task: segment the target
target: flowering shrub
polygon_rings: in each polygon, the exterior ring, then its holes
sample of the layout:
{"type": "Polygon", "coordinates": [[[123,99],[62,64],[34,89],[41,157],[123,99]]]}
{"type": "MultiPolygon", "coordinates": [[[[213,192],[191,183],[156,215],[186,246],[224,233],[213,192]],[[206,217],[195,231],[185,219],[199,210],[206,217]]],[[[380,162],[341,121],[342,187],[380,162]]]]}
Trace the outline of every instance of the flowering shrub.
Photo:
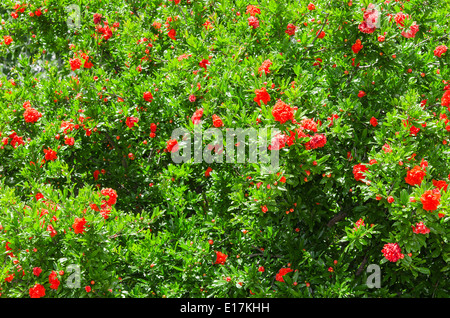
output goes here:
{"type": "MultiPolygon", "coordinates": [[[[440,0],[372,1],[230,1],[188,0],[133,2],[119,0],[75,4],[54,0],[19,3],[7,0],[0,11],[0,248],[4,266],[0,273],[0,297],[398,297],[441,297],[447,295],[450,265],[449,186],[450,91],[448,3],[440,0]],[[270,128],[279,132],[268,139],[267,152],[279,154],[279,170],[263,174],[260,165],[250,162],[198,162],[194,158],[176,164],[171,157],[189,144],[189,134],[213,128],[221,130],[270,128]],[[367,285],[369,264],[379,265],[381,283],[375,289],[367,285]],[[174,137],[172,132],[180,127],[190,132],[174,137]]],[[[200,147],[218,155],[229,153],[234,141],[226,147],[201,140],[200,147]]],[[[252,144],[246,138],[234,145],[252,144]]]]}

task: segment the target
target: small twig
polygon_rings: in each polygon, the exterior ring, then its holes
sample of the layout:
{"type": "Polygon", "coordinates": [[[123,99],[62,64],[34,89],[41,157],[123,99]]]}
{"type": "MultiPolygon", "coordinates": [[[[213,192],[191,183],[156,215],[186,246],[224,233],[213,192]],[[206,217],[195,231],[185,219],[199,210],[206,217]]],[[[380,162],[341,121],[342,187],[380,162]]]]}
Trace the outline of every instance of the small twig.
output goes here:
{"type": "Polygon", "coordinates": [[[319,36],[320,34],[323,30],[326,24],[328,16],[329,16],[329,12],[325,17],[325,20],[322,26],[322,27],[317,33],[314,39],[310,45],[308,46],[313,46],[315,42],[319,36]]]}

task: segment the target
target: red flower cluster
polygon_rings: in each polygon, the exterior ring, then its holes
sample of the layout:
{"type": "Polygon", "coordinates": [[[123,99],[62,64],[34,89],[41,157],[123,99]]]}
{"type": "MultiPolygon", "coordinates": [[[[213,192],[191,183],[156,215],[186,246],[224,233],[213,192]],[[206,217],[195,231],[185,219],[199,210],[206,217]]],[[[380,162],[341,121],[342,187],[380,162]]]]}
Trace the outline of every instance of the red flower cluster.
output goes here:
{"type": "Polygon", "coordinates": [[[436,210],[440,203],[441,194],[440,193],[440,189],[436,188],[432,190],[428,190],[424,192],[420,199],[423,205],[423,209],[427,211],[432,211],[436,210]]]}
{"type": "Polygon", "coordinates": [[[81,60],[79,58],[75,58],[73,59],[69,59],[70,67],[71,65],[71,70],[74,71],[80,68],[82,63],[81,64],[81,60]]]}
{"type": "Polygon", "coordinates": [[[259,22],[258,18],[254,16],[250,16],[248,19],[248,25],[252,27],[254,28],[252,29],[255,29],[259,27],[259,22]]]}
{"type": "Polygon", "coordinates": [[[294,108],[292,108],[281,100],[278,100],[272,110],[272,114],[275,120],[283,124],[287,121],[289,120],[293,120],[294,118],[294,108]]]}
{"type": "Polygon", "coordinates": [[[434,180],[433,178],[432,182],[434,186],[440,190],[447,191],[448,184],[447,183],[445,180],[434,180]]]}
{"type": "Polygon", "coordinates": [[[45,160],[49,161],[53,161],[57,159],[57,155],[56,151],[55,151],[50,148],[43,150],[45,154],[45,160]]]}
{"type": "Polygon", "coordinates": [[[144,92],[143,97],[145,101],[150,102],[154,99],[153,98],[152,93],[147,91],[148,92],[144,92]]]}
{"type": "Polygon", "coordinates": [[[98,13],[94,13],[93,18],[93,20],[94,24],[98,24],[100,23],[102,19],[102,15],[98,13]]]}
{"type": "Polygon", "coordinates": [[[206,72],[207,69],[207,65],[210,65],[210,61],[207,59],[203,59],[201,60],[203,61],[199,62],[199,66],[205,69],[206,72]]]}
{"type": "Polygon", "coordinates": [[[447,52],[447,48],[448,49],[446,45],[439,45],[441,46],[437,46],[434,51],[433,50],[435,56],[440,58],[442,55],[443,54],[447,52]]]}
{"type": "Polygon", "coordinates": [[[356,231],[358,228],[359,230],[359,227],[363,226],[363,227],[365,226],[364,221],[364,220],[360,218],[355,224],[355,227],[352,229],[356,231]]]}
{"type": "Polygon", "coordinates": [[[290,272],[292,272],[294,271],[290,268],[281,268],[278,273],[277,273],[275,278],[277,282],[278,281],[281,282],[285,282],[283,276],[290,272]]]}
{"type": "Polygon", "coordinates": [[[212,118],[214,127],[218,128],[223,126],[223,123],[220,117],[215,114],[213,114],[212,118]]]}
{"type": "Polygon", "coordinates": [[[353,167],[353,174],[356,181],[359,181],[364,179],[365,178],[365,174],[364,172],[368,171],[368,169],[366,165],[362,164],[358,164],[353,167]]]}
{"type": "Polygon", "coordinates": [[[176,30],[172,29],[168,32],[168,36],[173,40],[176,40],[176,30]]]}
{"type": "Polygon", "coordinates": [[[213,263],[216,264],[224,265],[228,256],[229,255],[227,255],[221,252],[217,251],[216,252],[216,261],[213,263]]]}
{"type": "Polygon", "coordinates": [[[196,110],[191,118],[192,121],[194,125],[196,125],[200,123],[201,119],[201,118],[203,115],[203,108],[201,108],[196,110]]]}
{"type": "Polygon", "coordinates": [[[389,244],[385,244],[382,250],[382,252],[385,258],[391,262],[396,262],[400,259],[402,259],[405,257],[404,256],[401,252],[401,251],[400,247],[398,243],[387,243],[389,244]]]}
{"type": "Polygon", "coordinates": [[[179,147],[178,142],[176,139],[171,139],[167,141],[167,145],[165,150],[168,152],[174,152],[178,151],[179,147]]]}
{"type": "Polygon", "coordinates": [[[105,188],[101,190],[101,194],[105,196],[108,196],[108,200],[105,202],[110,206],[114,205],[117,201],[117,194],[115,190],[111,188],[105,188]]]}
{"type": "Polygon", "coordinates": [[[133,128],[134,124],[139,122],[139,118],[133,117],[128,117],[127,116],[125,124],[126,122],[126,124],[130,129],[133,128]]]}
{"type": "Polygon", "coordinates": [[[75,234],[80,234],[84,232],[84,227],[86,223],[86,221],[84,217],[82,218],[75,218],[74,222],[72,226],[72,227],[74,230],[75,234]]]}
{"type": "Polygon", "coordinates": [[[426,227],[422,221],[418,223],[416,223],[416,226],[411,226],[413,230],[413,233],[420,234],[426,234],[430,232],[430,229],[426,227]]]}
{"type": "Polygon", "coordinates": [[[31,107],[27,107],[25,110],[23,115],[24,117],[25,122],[30,123],[36,123],[41,116],[42,118],[42,114],[38,111],[35,109],[31,107]]]}
{"type": "Polygon", "coordinates": [[[55,289],[55,290],[59,288],[60,283],[59,279],[57,277],[57,273],[54,271],[53,270],[49,276],[49,283],[51,284],[50,287],[51,289],[55,289]]]}
{"type": "Polygon", "coordinates": [[[272,62],[268,59],[267,61],[266,59],[258,69],[258,73],[262,76],[262,72],[266,73],[264,74],[269,74],[270,72],[270,70],[269,69],[272,64],[272,62]]]}
{"type": "Polygon", "coordinates": [[[352,51],[356,54],[363,48],[363,44],[362,46],[361,41],[360,39],[357,39],[355,43],[355,44],[352,45],[352,51]]]}
{"type": "Polygon", "coordinates": [[[261,12],[259,8],[253,5],[248,5],[246,9],[246,14],[250,14],[252,16],[256,16],[256,14],[260,14],[261,12]]]}
{"type": "Polygon", "coordinates": [[[31,298],[40,298],[44,296],[45,296],[45,290],[44,286],[40,284],[36,284],[36,285],[30,288],[29,290],[29,294],[31,298]]]}
{"type": "Polygon", "coordinates": [[[290,23],[287,26],[287,30],[286,28],[285,33],[289,35],[289,36],[293,36],[295,34],[296,30],[296,26],[294,24],[290,23]]]}
{"type": "Polygon", "coordinates": [[[416,34],[419,30],[419,26],[415,23],[417,22],[413,22],[413,23],[410,27],[408,31],[402,31],[401,34],[403,36],[406,38],[414,38],[416,34]]]}
{"type": "Polygon", "coordinates": [[[313,149],[324,147],[327,141],[326,136],[323,134],[315,134],[305,145],[306,150],[313,149]]]}
{"type": "Polygon", "coordinates": [[[450,109],[450,90],[446,90],[443,95],[441,99],[441,105],[445,107],[449,107],[450,109]]]}
{"type": "Polygon", "coordinates": [[[7,46],[11,44],[13,40],[11,36],[7,35],[9,36],[3,36],[5,45],[7,45],[7,46]]]}
{"type": "Polygon", "coordinates": [[[264,104],[268,105],[267,104],[270,100],[270,96],[265,87],[260,88],[262,89],[256,89],[255,91],[256,97],[255,95],[254,100],[260,107],[261,105],[261,100],[264,104]]]}
{"type": "Polygon", "coordinates": [[[374,32],[376,28],[376,23],[378,22],[379,14],[377,10],[375,9],[373,4],[370,4],[366,10],[364,12],[363,16],[364,22],[360,23],[358,27],[361,32],[369,34],[374,32]]]}
{"type": "Polygon", "coordinates": [[[426,172],[419,166],[415,166],[415,167],[407,172],[407,177],[405,177],[405,181],[410,185],[412,186],[421,184],[423,180],[426,175],[426,172]]]}

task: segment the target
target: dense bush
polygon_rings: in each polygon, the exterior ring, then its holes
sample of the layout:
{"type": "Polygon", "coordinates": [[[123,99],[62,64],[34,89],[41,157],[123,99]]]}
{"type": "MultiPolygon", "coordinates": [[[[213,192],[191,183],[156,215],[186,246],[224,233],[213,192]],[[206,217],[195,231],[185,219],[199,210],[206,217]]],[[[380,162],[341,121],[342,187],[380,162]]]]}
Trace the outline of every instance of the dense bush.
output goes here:
{"type": "MultiPolygon", "coordinates": [[[[268,1],[212,0],[84,1],[50,0],[19,3],[8,0],[1,5],[0,52],[0,251],[4,257],[0,278],[1,297],[435,297],[445,297],[449,294],[450,240],[448,192],[450,112],[449,2],[437,0],[371,1],[365,0],[268,1]],[[221,130],[258,128],[278,129],[281,133],[268,140],[268,152],[279,154],[279,170],[265,175],[256,162],[197,162],[194,158],[177,164],[171,156],[186,145],[188,136],[173,139],[172,132],[183,127],[193,136],[198,127],[204,132],[213,126],[221,130]],[[371,264],[379,266],[380,283],[372,286],[371,264]]],[[[218,154],[228,153],[233,146],[208,148],[206,138],[200,146],[218,154]]]]}

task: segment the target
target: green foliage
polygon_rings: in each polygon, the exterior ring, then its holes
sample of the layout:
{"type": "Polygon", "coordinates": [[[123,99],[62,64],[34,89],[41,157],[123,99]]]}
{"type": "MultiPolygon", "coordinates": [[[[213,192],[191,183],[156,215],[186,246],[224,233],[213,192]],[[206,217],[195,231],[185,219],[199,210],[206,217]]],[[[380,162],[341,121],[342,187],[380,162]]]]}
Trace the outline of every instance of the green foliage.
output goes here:
{"type": "MultiPolygon", "coordinates": [[[[436,47],[449,44],[448,2],[439,0],[385,1],[331,0],[304,1],[179,0],[167,1],[30,1],[24,5],[8,0],[0,5],[0,209],[1,297],[28,297],[34,284],[44,285],[47,297],[242,297],[447,297],[449,291],[450,247],[449,210],[447,184],[450,178],[449,131],[450,97],[442,98],[448,89],[450,53],[435,54],[436,47]],[[279,152],[280,166],[276,173],[262,174],[260,164],[249,162],[174,162],[167,144],[176,128],[186,128],[193,142],[196,127],[191,116],[201,108],[202,133],[215,125],[213,114],[224,122],[220,129],[277,128],[286,142],[279,152]],[[274,109],[278,100],[295,109],[292,120],[280,122],[274,109]],[[367,285],[369,264],[380,265],[380,287],[371,288],[367,285]],[[398,243],[402,257],[391,262],[382,251],[388,243],[398,243]],[[361,26],[374,6],[377,15],[374,32],[363,32],[361,26]],[[66,284],[71,281],[70,265],[80,266],[80,287],[72,288],[66,284]],[[439,204],[430,210],[423,204],[426,195],[439,190],[439,204]],[[264,87],[270,96],[269,102],[255,102],[256,91],[264,87]],[[256,28],[250,25],[250,4],[258,7],[256,28]],[[105,188],[117,192],[117,202],[106,204],[105,188]],[[75,231],[75,217],[87,220],[84,232],[75,231]],[[424,173],[419,182],[407,182],[419,166],[424,173]],[[48,277],[54,271],[62,284],[54,290],[48,277]],[[228,255],[224,264],[216,264],[216,251],[228,255]],[[315,147],[315,136],[326,136],[326,143],[315,147]],[[265,61],[270,61],[269,73],[260,70],[265,61]],[[428,231],[413,231],[421,221],[428,231]],[[43,270],[39,277],[32,273],[37,266],[43,270]],[[366,166],[358,179],[358,165],[366,166]],[[150,92],[153,99],[145,100],[144,93],[150,92]],[[353,50],[358,39],[363,48],[353,50]],[[52,225],[57,234],[52,236],[48,226],[52,225]],[[281,276],[280,269],[293,269],[281,276]],[[290,23],[297,29],[289,35],[290,23]],[[57,152],[53,159],[47,149],[57,152]]],[[[189,142],[177,136],[179,146],[189,142]]],[[[211,141],[202,140],[202,150],[211,141]]]]}

